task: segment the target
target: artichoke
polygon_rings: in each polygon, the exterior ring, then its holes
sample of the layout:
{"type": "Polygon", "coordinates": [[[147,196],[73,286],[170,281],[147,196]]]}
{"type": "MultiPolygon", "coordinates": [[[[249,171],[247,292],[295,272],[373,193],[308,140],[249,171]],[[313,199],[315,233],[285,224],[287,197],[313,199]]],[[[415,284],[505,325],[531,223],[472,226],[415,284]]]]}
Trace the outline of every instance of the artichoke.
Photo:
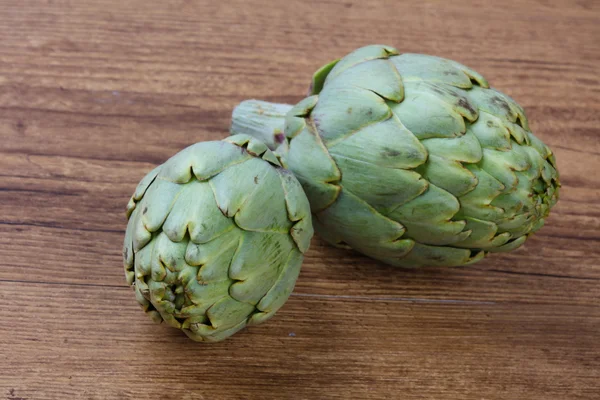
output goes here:
{"type": "Polygon", "coordinates": [[[193,340],[212,342],[222,340],[246,326],[260,323],[271,317],[285,302],[292,291],[313,232],[308,200],[294,175],[282,168],[273,153],[261,142],[246,135],[237,135],[223,141],[201,142],[186,148],[152,171],[141,180],[127,207],[128,225],[126,230],[123,254],[126,278],[143,309],[157,322],[163,321],[182,330],[193,340]]]}
{"type": "Polygon", "coordinates": [[[542,227],[550,209],[558,200],[559,179],[555,159],[550,149],[531,133],[524,110],[511,98],[492,88],[480,74],[454,61],[422,54],[401,54],[393,47],[375,45],[362,48],[321,68],[314,74],[310,96],[293,106],[249,100],[240,104],[234,111],[231,132],[246,132],[266,142],[298,178],[310,201],[315,231],[328,242],[338,246],[349,247],[388,264],[405,267],[466,265],[482,259],[487,253],[511,251],[522,245],[528,236],[542,227]]]}

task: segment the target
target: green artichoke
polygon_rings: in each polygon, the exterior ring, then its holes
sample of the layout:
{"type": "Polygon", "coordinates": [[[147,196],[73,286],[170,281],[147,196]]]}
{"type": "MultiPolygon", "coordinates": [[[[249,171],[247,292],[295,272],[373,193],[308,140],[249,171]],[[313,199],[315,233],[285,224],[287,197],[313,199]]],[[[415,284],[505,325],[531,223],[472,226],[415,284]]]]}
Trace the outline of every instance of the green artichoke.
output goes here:
{"type": "Polygon", "coordinates": [[[359,49],[341,59],[328,64],[315,73],[310,96],[293,106],[249,100],[239,105],[233,113],[232,133],[244,132],[264,140],[298,178],[310,201],[315,231],[328,242],[343,247],[349,247],[388,264],[407,267],[466,265],[480,260],[489,252],[506,252],[517,248],[534,232],[540,229],[558,197],[559,182],[555,159],[550,149],[531,133],[524,111],[514,100],[492,88],[480,74],[454,61],[421,54],[401,54],[392,47],[374,45],[359,49]]]}
{"type": "Polygon", "coordinates": [[[157,322],[163,321],[182,330],[193,340],[212,342],[224,339],[246,326],[260,323],[271,317],[285,302],[292,291],[313,232],[308,200],[296,178],[281,166],[276,158],[263,143],[246,135],[237,135],[223,141],[201,142],[186,148],[152,171],[140,182],[127,207],[128,224],[125,236],[123,256],[127,282],[131,285],[142,308],[157,322]]]}

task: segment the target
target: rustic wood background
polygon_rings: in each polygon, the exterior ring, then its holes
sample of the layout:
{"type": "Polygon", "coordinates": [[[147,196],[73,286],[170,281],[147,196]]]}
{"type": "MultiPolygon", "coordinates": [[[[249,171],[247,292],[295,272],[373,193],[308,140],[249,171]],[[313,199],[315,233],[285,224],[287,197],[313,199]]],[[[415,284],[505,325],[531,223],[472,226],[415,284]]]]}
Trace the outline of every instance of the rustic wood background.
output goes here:
{"type": "Polygon", "coordinates": [[[593,0],[415,1],[280,1],[2,0],[0,12],[0,398],[8,400],[69,399],[539,399],[600,399],[600,2],[593,0]],[[534,132],[555,151],[562,176],[561,199],[544,229],[514,254],[496,255],[467,268],[406,271],[384,266],[359,255],[330,248],[315,238],[292,297],[273,320],[216,345],[195,344],[175,329],[153,324],[140,310],[124,280],[121,256],[127,200],[144,173],[191,143],[225,137],[233,105],[247,97],[293,103],[304,95],[311,73],[325,62],[370,43],[390,43],[403,51],[428,53],[455,59],[474,68],[526,107],[534,132]]]}

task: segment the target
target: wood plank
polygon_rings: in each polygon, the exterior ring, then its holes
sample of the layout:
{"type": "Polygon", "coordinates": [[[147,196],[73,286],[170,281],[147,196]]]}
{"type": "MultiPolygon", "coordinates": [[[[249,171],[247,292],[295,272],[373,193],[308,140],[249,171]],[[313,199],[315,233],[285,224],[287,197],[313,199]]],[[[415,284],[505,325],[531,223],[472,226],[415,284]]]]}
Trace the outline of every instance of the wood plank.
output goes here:
{"type": "Polygon", "coordinates": [[[600,326],[600,310],[566,306],[520,305],[516,314],[513,306],[496,304],[416,303],[408,301],[362,300],[342,298],[292,298],[270,323],[248,329],[222,343],[211,345],[194,343],[176,330],[163,325],[156,326],[134,305],[132,293],[123,289],[40,284],[10,284],[1,282],[0,297],[5,307],[0,308],[0,318],[12,324],[0,324],[0,345],[8,350],[0,367],[0,387],[15,397],[34,399],[79,398],[152,399],[264,399],[267,392],[279,399],[352,398],[379,399],[384,397],[409,399],[446,398],[448,393],[465,400],[502,397],[511,399],[590,398],[600,390],[600,353],[597,343],[600,326]]]}
{"type": "MultiPolygon", "coordinates": [[[[0,169],[7,172],[0,177],[3,189],[0,193],[0,211],[3,218],[0,224],[0,243],[7,244],[0,249],[0,259],[10,260],[0,272],[0,279],[42,282],[60,282],[123,285],[120,253],[125,223],[123,208],[138,179],[155,165],[147,162],[110,161],[71,157],[27,155],[17,153],[8,155],[0,161],[0,169]]],[[[302,275],[297,288],[298,293],[378,297],[405,297],[423,299],[481,300],[485,301],[596,304],[600,291],[600,248],[597,244],[600,207],[593,187],[600,178],[588,175],[584,177],[592,182],[582,188],[565,186],[565,193],[545,228],[514,254],[493,255],[484,262],[471,267],[456,269],[430,269],[415,271],[399,271],[354,253],[333,249],[315,238],[311,251],[307,254],[302,275]]]]}
{"type": "MultiPolygon", "coordinates": [[[[541,234],[525,247],[512,254],[492,256],[482,263],[462,268],[430,268],[415,270],[404,270],[386,266],[352,252],[332,248],[318,239],[313,240],[312,247],[306,257],[295,291],[300,296],[342,296],[372,299],[412,299],[416,301],[479,301],[514,304],[529,303],[566,305],[597,306],[600,295],[600,255],[595,241],[545,237],[541,234]]],[[[121,255],[123,231],[74,230],[49,227],[0,225],[0,272],[0,281],[44,282],[119,287],[125,286],[121,255]]]]}

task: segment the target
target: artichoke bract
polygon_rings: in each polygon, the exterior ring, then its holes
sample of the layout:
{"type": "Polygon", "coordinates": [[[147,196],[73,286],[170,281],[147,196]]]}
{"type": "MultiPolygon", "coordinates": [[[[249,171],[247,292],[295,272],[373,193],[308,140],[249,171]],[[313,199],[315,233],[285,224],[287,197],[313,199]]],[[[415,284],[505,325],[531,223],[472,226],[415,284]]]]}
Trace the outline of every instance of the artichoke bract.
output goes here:
{"type": "Polygon", "coordinates": [[[478,261],[490,252],[506,252],[517,248],[534,232],[540,229],[558,197],[559,180],[555,159],[550,149],[531,133],[524,110],[511,98],[492,88],[480,74],[454,61],[422,54],[401,54],[393,47],[374,45],[359,49],[341,59],[328,64],[315,73],[310,96],[293,106],[251,100],[241,103],[234,111],[231,131],[247,133],[266,141],[302,184],[310,202],[315,230],[325,240],[335,245],[349,247],[388,264],[407,267],[430,266],[460,266],[478,261]]]}
{"type": "Polygon", "coordinates": [[[152,171],[140,182],[127,207],[128,225],[126,230],[123,253],[126,278],[143,309],[157,322],[163,321],[182,330],[193,340],[210,342],[222,340],[248,325],[258,324],[268,319],[286,302],[295,285],[303,258],[313,234],[309,203],[299,183],[292,173],[282,168],[273,153],[261,142],[246,135],[237,135],[223,141],[201,142],[186,148],[152,171]]]}

